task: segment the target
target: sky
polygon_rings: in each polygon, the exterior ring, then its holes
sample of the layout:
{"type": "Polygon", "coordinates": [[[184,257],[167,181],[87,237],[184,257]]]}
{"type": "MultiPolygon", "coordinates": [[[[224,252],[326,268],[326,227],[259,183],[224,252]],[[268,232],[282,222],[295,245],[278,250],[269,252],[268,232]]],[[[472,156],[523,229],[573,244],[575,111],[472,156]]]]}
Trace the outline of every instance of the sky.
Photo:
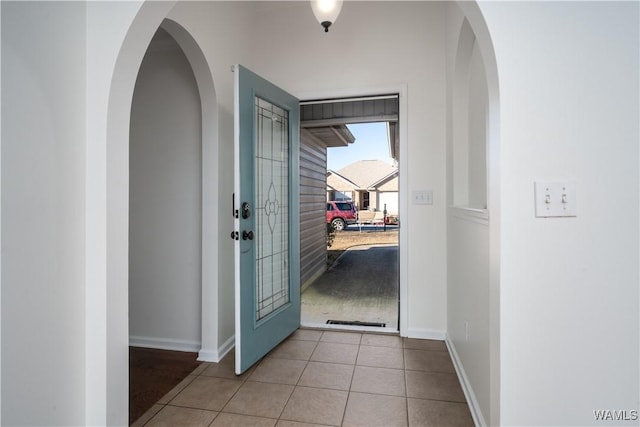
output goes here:
{"type": "Polygon", "coordinates": [[[346,147],[336,147],[328,148],[327,168],[336,171],[358,160],[381,160],[393,165],[393,160],[389,155],[388,141],[386,123],[372,123],[347,125],[347,126],[356,139],[354,143],[346,147]]]}

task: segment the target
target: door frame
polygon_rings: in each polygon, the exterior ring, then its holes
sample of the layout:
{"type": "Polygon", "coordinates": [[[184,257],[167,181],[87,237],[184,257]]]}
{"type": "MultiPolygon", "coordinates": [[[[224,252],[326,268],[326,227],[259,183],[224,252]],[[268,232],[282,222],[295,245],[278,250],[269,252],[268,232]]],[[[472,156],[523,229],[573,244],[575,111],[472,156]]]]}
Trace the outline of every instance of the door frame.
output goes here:
{"type": "Polygon", "coordinates": [[[317,99],[336,99],[375,96],[387,93],[397,93],[399,110],[398,124],[399,140],[399,170],[399,212],[406,212],[399,230],[399,250],[398,254],[399,282],[399,334],[404,337],[408,336],[408,329],[407,325],[408,319],[407,307],[408,287],[408,265],[407,248],[409,221],[406,214],[409,210],[408,181],[402,171],[402,165],[407,165],[408,131],[408,104],[407,99],[408,85],[403,83],[394,85],[348,89],[324,90],[309,92],[291,92],[301,101],[317,99]]]}

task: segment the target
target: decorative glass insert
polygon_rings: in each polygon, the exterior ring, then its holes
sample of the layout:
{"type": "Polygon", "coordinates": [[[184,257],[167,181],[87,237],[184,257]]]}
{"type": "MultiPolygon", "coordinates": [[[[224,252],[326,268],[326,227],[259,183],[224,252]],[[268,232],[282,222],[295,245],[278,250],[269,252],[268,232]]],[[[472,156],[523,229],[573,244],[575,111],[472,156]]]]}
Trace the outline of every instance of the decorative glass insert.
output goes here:
{"type": "Polygon", "coordinates": [[[256,120],[255,151],[255,183],[256,203],[255,211],[256,249],[256,320],[262,319],[290,301],[289,286],[289,237],[288,233],[289,225],[289,121],[288,112],[261,98],[255,96],[256,120]]]}

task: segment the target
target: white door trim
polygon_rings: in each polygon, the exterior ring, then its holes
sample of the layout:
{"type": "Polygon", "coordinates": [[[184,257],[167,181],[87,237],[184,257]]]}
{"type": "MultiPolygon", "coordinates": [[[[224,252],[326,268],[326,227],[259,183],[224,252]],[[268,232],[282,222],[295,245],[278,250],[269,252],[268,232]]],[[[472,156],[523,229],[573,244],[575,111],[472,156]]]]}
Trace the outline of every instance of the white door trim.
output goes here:
{"type": "Polygon", "coordinates": [[[399,180],[399,207],[402,225],[399,229],[399,269],[400,301],[399,307],[400,335],[404,337],[408,336],[408,306],[407,302],[408,296],[408,258],[407,254],[408,228],[407,215],[409,206],[408,201],[408,180],[402,168],[408,164],[407,154],[408,142],[408,107],[408,84],[398,84],[396,85],[360,88],[330,90],[310,92],[293,92],[293,95],[302,100],[351,98],[361,96],[365,97],[391,93],[398,93],[399,111],[399,140],[400,150],[399,163],[400,167],[399,180]]]}

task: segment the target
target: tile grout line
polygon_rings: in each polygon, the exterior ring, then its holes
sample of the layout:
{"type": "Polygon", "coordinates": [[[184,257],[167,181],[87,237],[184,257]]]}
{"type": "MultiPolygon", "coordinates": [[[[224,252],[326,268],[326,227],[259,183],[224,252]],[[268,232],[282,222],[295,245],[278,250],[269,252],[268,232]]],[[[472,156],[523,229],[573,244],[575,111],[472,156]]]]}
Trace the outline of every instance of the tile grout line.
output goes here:
{"type": "Polygon", "coordinates": [[[314,347],[309,357],[305,362],[305,366],[296,382],[297,383],[293,385],[293,389],[282,409],[282,410],[276,420],[276,425],[280,421],[291,421],[289,420],[285,420],[281,418],[285,410],[297,388],[300,381],[311,361],[311,358],[316,349],[318,345],[324,332],[323,332],[315,343],[314,347]]]}
{"type": "MultiPolygon", "coordinates": [[[[211,412],[215,412],[216,414],[212,420],[207,426],[211,426],[215,421],[222,413],[224,408],[235,395],[240,388],[245,383],[248,377],[243,380],[237,379],[242,383],[238,389],[221,408],[219,411],[217,411],[206,409],[186,406],[172,405],[171,406],[171,402],[177,398],[185,389],[199,377],[212,378],[228,379],[229,378],[217,377],[216,376],[210,377],[203,374],[209,366],[206,368],[200,370],[188,384],[184,387],[170,400],[165,404],[163,408],[169,406],[180,408],[186,408],[190,409],[201,410],[211,412]]],[[[149,421],[154,418],[160,411],[157,412],[149,421]]],[[[261,359],[260,362],[261,363],[263,359],[261,359]]]]}
{"type": "Polygon", "coordinates": [[[410,427],[409,401],[408,389],[407,372],[406,360],[405,353],[406,355],[405,348],[405,342],[403,337],[402,342],[402,353],[404,373],[403,378],[404,376],[405,390],[405,397],[406,419],[406,425],[410,427]]]}
{"type": "Polygon", "coordinates": [[[360,350],[362,345],[362,334],[361,334],[359,343],[358,348],[353,366],[353,370],[352,373],[351,378],[347,392],[347,397],[343,411],[341,419],[340,426],[344,425],[344,421],[346,414],[347,409],[351,395],[352,391],[353,383],[356,373],[356,369],[358,366],[357,362],[360,354],[360,350]]]}

